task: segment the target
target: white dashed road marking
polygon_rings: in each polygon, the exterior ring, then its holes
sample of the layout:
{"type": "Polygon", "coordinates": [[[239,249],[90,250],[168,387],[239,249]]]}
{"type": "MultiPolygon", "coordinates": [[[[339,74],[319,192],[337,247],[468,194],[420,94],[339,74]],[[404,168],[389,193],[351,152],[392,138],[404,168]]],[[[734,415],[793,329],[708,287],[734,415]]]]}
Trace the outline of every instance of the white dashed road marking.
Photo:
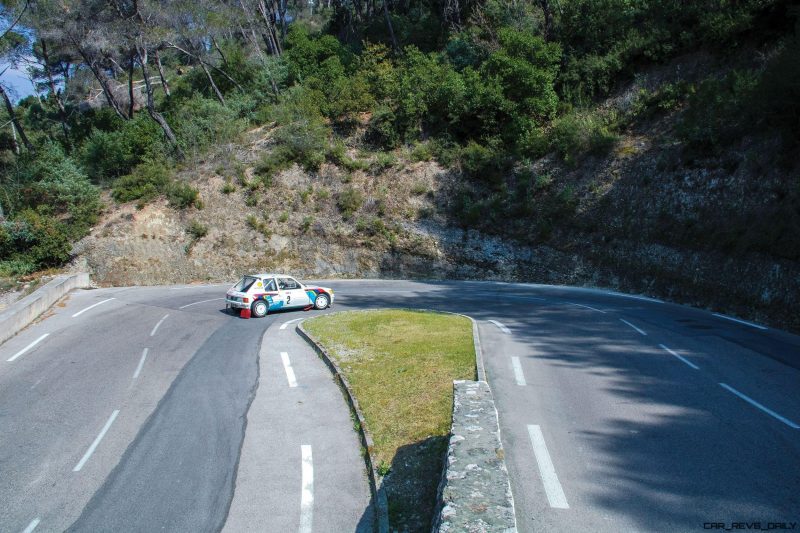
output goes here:
{"type": "Polygon", "coordinates": [[[32,520],[25,529],[24,529],[22,533],[32,533],[40,523],[40,518],[35,518],[37,519],[32,520]]]}
{"type": "Polygon", "coordinates": [[[647,337],[647,333],[641,329],[637,327],[631,323],[623,319],[620,319],[620,321],[632,328],[642,335],[647,337]]]}
{"type": "Polygon", "coordinates": [[[148,348],[144,348],[140,361],[137,367],[133,376],[133,379],[139,378],[138,377],[142,369],[148,354],[148,348]]]}
{"type": "Polygon", "coordinates": [[[568,509],[569,507],[563,489],[559,481],[549,454],[541,429],[539,425],[528,425],[528,431],[543,483],[549,504],[551,508],[568,509]]]}
{"type": "Polygon", "coordinates": [[[21,350],[8,359],[7,362],[12,362],[28,351],[34,347],[48,336],[49,336],[49,333],[45,333],[21,350]]]}
{"type": "Polygon", "coordinates": [[[519,357],[513,356],[515,357],[511,357],[512,367],[514,372],[515,378],[517,385],[522,386],[526,386],[526,383],[519,357]]]}
{"type": "Polygon", "coordinates": [[[794,429],[800,429],[800,425],[782,416],[752,399],[730,386],[724,383],[719,383],[719,385],[759,409],[794,429]]]}
{"type": "Polygon", "coordinates": [[[510,334],[511,332],[508,327],[498,321],[494,320],[489,320],[491,323],[498,327],[501,331],[505,333],[510,334]]]}
{"type": "Polygon", "coordinates": [[[713,313],[713,317],[714,316],[731,321],[749,326],[755,328],[762,330],[767,330],[768,328],[760,325],[739,319],[731,317],[721,314],[717,313],[713,313]]]}
{"type": "Polygon", "coordinates": [[[587,305],[569,302],[568,303],[569,305],[576,306],[588,309],[602,313],[606,314],[606,311],[595,308],[587,305]]]}
{"type": "Polygon", "coordinates": [[[699,367],[669,348],[662,344],[659,344],[660,347],[687,365],[696,370],[699,370],[699,367]]]}
{"type": "Polygon", "coordinates": [[[281,352],[281,357],[289,385],[291,388],[297,387],[297,382],[291,364],[289,357],[287,352],[281,352]]]}
{"type": "Polygon", "coordinates": [[[183,309],[187,307],[209,302],[218,300],[222,300],[226,299],[223,297],[219,297],[221,298],[215,298],[201,301],[195,302],[179,307],[179,309],[183,309]]]}
{"type": "Polygon", "coordinates": [[[112,297],[94,304],[72,315],[72,318],[74,318],[100,305],[116,299],[116,298],[112,297]]]}
{"type": "Polygon", "coordinates": [[[98,435],[82,458],[77,465],[73,468],[73,472],[77,472],[81,470],[85,464],[89,459],[115,420],[119,413],[119,410],[115,410],[110,417],[98,435]]]}
{"type": "Polygon", "coordinates": [[[161,318],[157,324],[155,325],[150,334],[152,338],[156,333],[161,324],[169,317],[169,314],[166,314],[165,316],[161,318]]]}
{"type": "Polygon", "coordinates": [[[314,479],[313,470],[313,466],[312,449],[311,445],[301,445],[302,467],[302,487],[301,498],[300,521],[299,533],[311,533],[313,525],[313,501],[314,503],[313,486],[314,479]]]}
{"type": "Polygon", "coordinates": [[[278,328],[281,330],[282,330],[286,329],[288,325],[298,321],[303,320],[302,318],[299,318],[291,320],[285,322],[278,328]]]}

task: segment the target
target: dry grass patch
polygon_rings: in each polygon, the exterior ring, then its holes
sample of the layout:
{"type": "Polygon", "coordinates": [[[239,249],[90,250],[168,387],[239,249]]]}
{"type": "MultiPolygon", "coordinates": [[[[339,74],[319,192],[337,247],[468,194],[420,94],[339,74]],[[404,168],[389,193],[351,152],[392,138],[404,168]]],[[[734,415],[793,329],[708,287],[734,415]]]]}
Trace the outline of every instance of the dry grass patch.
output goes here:
{"type": "Polygon", "coordinates": [[[406,531],[429,531],[434,510],[436,491],[440,479],[443,457],[450,428],[452,408],[452,381],[458,379],[475,379],[475,360],[471,322],[465,317],[446,314],[405,310],[378,310],[341,313],[309,320],[304,327],[320,341],[336,360],[349,381],[362,409],[368,429],[374,440],[374,451],[381,470],[388,471],[384,481],[389,502],[391,528],[406,531]]]}

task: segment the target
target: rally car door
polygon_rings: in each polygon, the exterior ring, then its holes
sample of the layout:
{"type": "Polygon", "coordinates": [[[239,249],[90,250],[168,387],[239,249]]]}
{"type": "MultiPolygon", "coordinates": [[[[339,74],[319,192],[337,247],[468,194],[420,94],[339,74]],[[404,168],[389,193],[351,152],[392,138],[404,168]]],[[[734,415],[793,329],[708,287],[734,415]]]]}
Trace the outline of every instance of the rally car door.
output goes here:
{"type": "Polygon", "coordinates": [[[284,278],[277,278],[279,291],[286,307],[304,307],[310,304],[310,300],[301,284],[292,278],[286,277],[284,278]]]}

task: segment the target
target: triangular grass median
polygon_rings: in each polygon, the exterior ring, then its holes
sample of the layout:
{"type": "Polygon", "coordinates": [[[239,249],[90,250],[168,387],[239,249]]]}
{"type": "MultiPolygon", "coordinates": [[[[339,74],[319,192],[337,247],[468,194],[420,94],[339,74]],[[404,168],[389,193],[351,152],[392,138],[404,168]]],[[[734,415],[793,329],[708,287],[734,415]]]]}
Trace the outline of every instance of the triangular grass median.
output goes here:
{"type": "Polygon", "coordinates": [[[436,492],[441,474],[443,456],[451,423],[453,392],[453,379],[475,379],[475,359],[471,321],[465,317],[442,313],[402,310],[375,310],[339,313],[306,321],[304,327],[317,338],[335,359],[348,380],[361,408],[374,443],[374,453],[380,470],[389,472],[384,481],[389,503],[391,529],[411,531],[429,531],[436,501],[436,492]]]}

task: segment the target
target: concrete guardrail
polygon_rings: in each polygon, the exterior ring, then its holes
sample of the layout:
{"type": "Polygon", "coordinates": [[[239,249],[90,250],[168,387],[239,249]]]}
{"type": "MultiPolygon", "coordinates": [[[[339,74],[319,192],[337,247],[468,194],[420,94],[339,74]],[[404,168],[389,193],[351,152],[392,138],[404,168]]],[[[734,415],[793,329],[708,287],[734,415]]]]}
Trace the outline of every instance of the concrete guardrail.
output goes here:
{"type": "Polygon", "coordinates": [[[58,276],[29,295],[16,302],[0,313],[0,343],[4,342],[18,333],[69,292],[76,288],[85,288],[90,286],[89,273],[77,273],[79,274],[58,276]]]}

